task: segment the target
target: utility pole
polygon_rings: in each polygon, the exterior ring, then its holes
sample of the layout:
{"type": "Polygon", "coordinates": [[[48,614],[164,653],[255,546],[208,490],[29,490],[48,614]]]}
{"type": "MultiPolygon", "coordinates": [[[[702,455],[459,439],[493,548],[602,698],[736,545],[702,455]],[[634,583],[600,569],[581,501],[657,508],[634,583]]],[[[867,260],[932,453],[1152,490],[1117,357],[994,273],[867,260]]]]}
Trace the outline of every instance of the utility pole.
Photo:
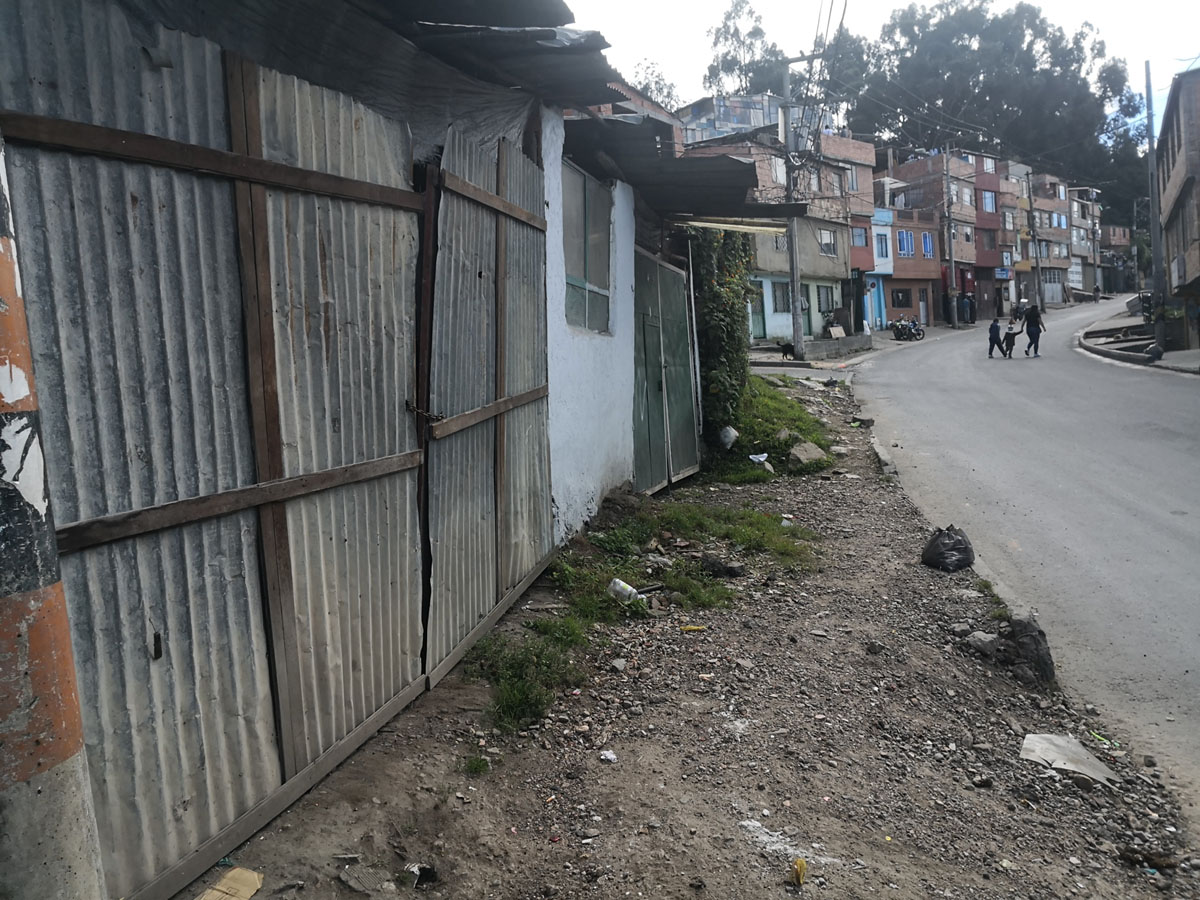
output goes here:
{"type": "Polygon", "coordinates": [[[950,298],[950,324],[952,328],[958,328],[958,317],[959,311],[956,282],[956,266],[954,252],[954,235],[953,212],[951,198],[951,181],[949,161],[949,146],[943,146],[943,153],[945,182],[944,186],[946,218],[946,242],[949,265],[948,289],[950,298]]]}
{"type": "MultiPolygon", "coordinates": [[[[808,312],[806,298],[802,296],[798,258],[799,221],[797,217],[788,215],[786,229],[791,299],[793,359],[805,361],[804,332],[804,322],[808,312]]],[[[805,56],[788,58],[783,61],[783,102],[780,107],[781,137],[785,154],[785,198],[789,204],[795,202],[795,166],[792,159],[791,99],[790,64],[817,59],[823,54],[812,54],[805,56]]]]}
{"type": "Polygon", "coordinates": [[[1136,292],[1141,289],[1139,252],[1136,237],[1137,205],[1138,205],[1136,197],[1133,201],[1130,235],[1134,266],[1134,288],[1136,292]]]}
{"type": "Polygon", "coordinates": [[[0,467],[0,628],[0,898],[106,897],[100,847],[84,745],[82,720],[66,601],[60,575],[53,514],[44,466],[43,441],[33,367],[31,342],[20,285],[15,229],[8,195],[3,140],[0,134],[0,370],[0,429],[11,448],[0,467]]]}
{"type": "Polygon", "coordinates": [[[1036,273],[1036,284],[1038,304],[1041,311],[1045,313],[1045,304],[1041,262],[1040,243],[1038,238],[1031,176],[1031,172],[1027,171],[1026,175],[1029,207],[1029,218],[1032,237],[1032,248],[1035,261],[1036,273]]]}
{"type": "Polygon", "coordinates": [[[1147,116],[1149,143],[1150,220],[1149,227],[1150,231],[1153,279],[1152,302],[1154,310],[1154,323],[1155,343],[1160,351],[1165,351],[1166,333],[1165,315],[1166,277],[1163,255],[1159,202],[1156,139],[1150,65],[1148,59],[1145,63],[1147,116]]]}

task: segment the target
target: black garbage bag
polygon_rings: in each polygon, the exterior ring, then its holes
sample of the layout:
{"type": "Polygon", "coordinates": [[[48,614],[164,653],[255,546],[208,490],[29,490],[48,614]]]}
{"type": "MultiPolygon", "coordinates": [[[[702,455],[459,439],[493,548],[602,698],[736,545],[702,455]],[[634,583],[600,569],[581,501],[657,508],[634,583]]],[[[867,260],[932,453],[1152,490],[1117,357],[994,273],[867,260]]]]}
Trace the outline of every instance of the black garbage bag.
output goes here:
{"type": "Polygon", "coordinates": [[[947,572],[954,572],[970,566],[974,563],[975,555],[970,541],[964,532],[951,524],[945,529],[938,528],[926,544],[922,554],[922,562],[927,566],[947,572]]]}

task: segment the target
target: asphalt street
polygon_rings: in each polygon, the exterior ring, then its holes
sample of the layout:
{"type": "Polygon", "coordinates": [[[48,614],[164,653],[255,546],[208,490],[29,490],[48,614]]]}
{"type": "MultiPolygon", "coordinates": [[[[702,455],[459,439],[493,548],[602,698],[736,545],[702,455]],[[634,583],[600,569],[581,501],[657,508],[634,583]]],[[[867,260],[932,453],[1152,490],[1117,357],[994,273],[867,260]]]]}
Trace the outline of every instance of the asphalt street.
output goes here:
{"type": "Polygon", "coordinates": [[[1110,362],[1075,348],[1076,331],[1118,311],[1115,300],[1047,313],[1041,358],[1025,357],[1023,335],[1013,359],[987,358],[987,322],[962,331],[931,328],[925,341],[874,354],[854,367],[855,390],[881,441],[890,448],[906,490],[932,523],[964,527],[980,556],[1015,602],[1035,607],[1049,638],[1063,683],[1095,704],[1166,764],[1193,805],[1188,817],[1200,818],[1200,377],[1110,362]]]}

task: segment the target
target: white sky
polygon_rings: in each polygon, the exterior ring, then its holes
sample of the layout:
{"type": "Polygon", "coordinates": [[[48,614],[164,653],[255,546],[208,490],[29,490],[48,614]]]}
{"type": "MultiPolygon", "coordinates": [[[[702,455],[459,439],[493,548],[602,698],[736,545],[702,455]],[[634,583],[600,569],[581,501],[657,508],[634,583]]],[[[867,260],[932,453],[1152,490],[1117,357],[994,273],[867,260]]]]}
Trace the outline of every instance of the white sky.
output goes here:
{"type": "MultiPolygon", "coordinates": [[[[705,95],[701,80],[712,55],[707,30],[718,24],[730,0],[566,0],[576,17],[576,27],[601,31],[612,46],[605,55],[626,78],[632,80],[635,64],[647,58],[657,61],[669,81],[674,82],[684,104],[705,95]]],[[[1133,3],[1110,0],[1036,0],[1047,19],[1072,35],[1085,20],[1093,24],[1106,44],[1108,56],[1125,58],[1134,90],[1143,94],[1145,87],[1145,60],[1150,60],[1155,98],[1156,129],[1160,124],[1163,104],[1173,75],[1184,70],[1200,50],[1200,13],[1190,0],[1142,0],[1133,3]]],[[[818,3],[792,0],[751,0],[751,5],[761,15],[768,38],[791,56],[810,52],[817,27],[818,3]]],[[[847,0],[845,23],[849,31],[874,41],[895,8],[905,5],[881,0],[847,0]]],[[[1005,0],[993,0],[993,13],[1016,5],[1005,0]]],[[[841,10],[840,2],[834,9],[834,27],[841,10]]],[[[828,14],[828,0],[823,0],[822,14],[828,14]]]]}

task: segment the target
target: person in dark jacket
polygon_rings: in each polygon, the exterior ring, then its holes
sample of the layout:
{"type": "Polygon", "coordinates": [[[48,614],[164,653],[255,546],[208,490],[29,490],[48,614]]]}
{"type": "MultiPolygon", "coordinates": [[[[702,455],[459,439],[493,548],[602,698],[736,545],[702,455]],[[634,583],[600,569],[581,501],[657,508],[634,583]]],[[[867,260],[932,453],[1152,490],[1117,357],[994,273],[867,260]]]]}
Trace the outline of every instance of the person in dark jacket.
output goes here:
{"type": "Polygon", "coordinates": [[[998,318],[994,318],[989,328],[989,337],[988,358],[994,358],[993,351],[998,347],[1001,351],[1003,357],[1004,351],[1001,338],[1001,330],[998,318]]]}
{"type": "Polygon", "coordinates": [[[1045,329],[1043,316],[1038,306],[1032,304],[1025,317],[1025,329],[1029,337],[1029,341],[1024,354],[1029,357],[1031,349],[1034,357],[1040,356],[1039,349],[1040,336],[1045,329]]]}

